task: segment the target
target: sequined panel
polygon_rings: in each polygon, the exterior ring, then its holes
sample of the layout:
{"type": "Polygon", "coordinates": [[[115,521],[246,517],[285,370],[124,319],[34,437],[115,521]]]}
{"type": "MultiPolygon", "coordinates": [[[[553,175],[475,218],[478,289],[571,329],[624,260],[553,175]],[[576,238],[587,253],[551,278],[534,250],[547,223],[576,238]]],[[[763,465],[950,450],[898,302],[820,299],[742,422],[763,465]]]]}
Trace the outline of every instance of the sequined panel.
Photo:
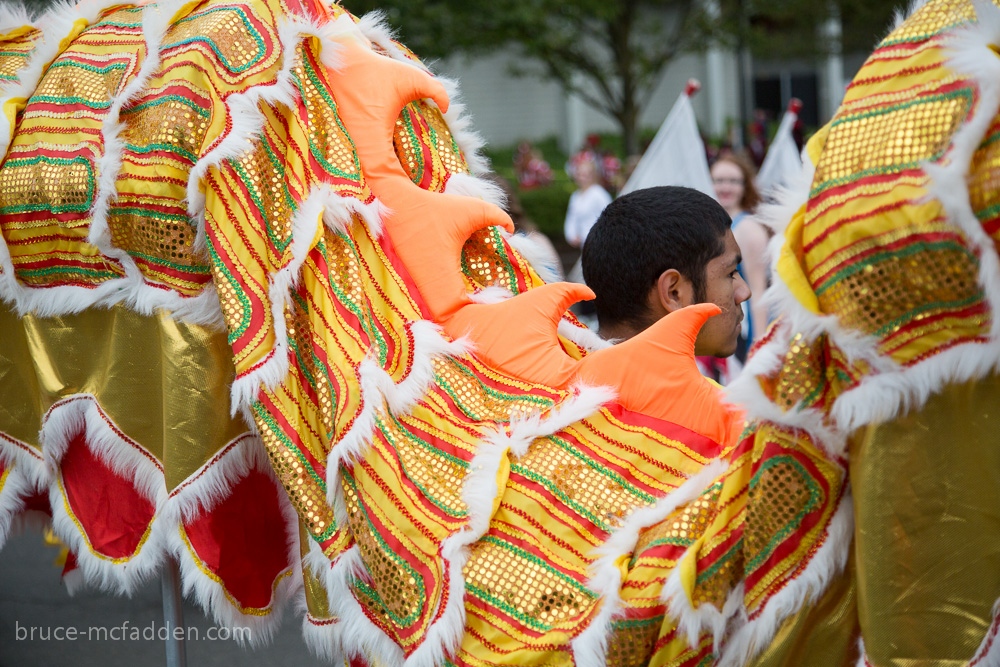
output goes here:
{"type": "Polygon", "coordinates": [[[463,571],[468,592],[501,610],[532,630],[543,632],[549,630],[557,623],[577,617],[593,604],[595,597],[585,586],[561,572],[533,554],[500,538],[487,536],[474,545],[463,571]]]}
{"type": "Polygon", "coordinates": [[[771,399],[778,405],[787,410],[800,403],[800,409],[812,407],[822,395],[826,385],[825,369],[826,365],[824,357],[826,338],[820,337],[811,343],[807,343],[803,334],[796,334],[790,342],[782,367],[782,371],[771,399]]]}
{"type": "Polygon", "coordinates": [[[31,28],[26,28],[22,33],[13,35],[9,34],[0,42],[0,82],[18,82],[17,74],[27,63],[37,41],[41,36],[41,31],[31,28]]]}
{"type": "MultiPolygon", "coordinates": [[[[977,280],[978,264],[972,254],[956,238],[927,241],[916,235],[906,245],[889,254],[854,265],[855,272],[842,278],[817,294],[824,312],[836,313],[842,324],[883,339],[883,347],[898,346],[901,342],[893,339],[899,334],[906,336],[909,326],[919,327],[934,323],[937,315],[969,308],[981,303],[983,295],[977,280]]],[[[981,317],[965,324],[967,336],[986,334],[981,317]]]]}
{"type": "Polygon", "coordinates": [[[716,483],[700,495],[698,499],[681,507],[668,520],[660,522],[642,532],[637,542],[632,561],[633,566],[647,551],[665,545],[679,547],[678,556],[699,537],[705,533],[710,523],[717,513],[717,505],[721,490],[721,483],[716,483]]]}
{"type": "Polygon", "coordinates": [[[56,117],[75,113],[82,106],[97,111],[107,109],[118,90],[123,78],[135,64],[121,59],[117,54],[108,56],[90,55],[83,61],[71,60],[68,54],[64,54],[50,66],[31,99],[28,103],[44,104],[53,103],[65,105],[64,109],[56,113],[56,117]]]}
{"type": "Polygon", "coordinates": [[[134,104],[122,110],[121,117],[124,127],[121,135],[126,144],[126,158],[130,153],[136,156],[156,155],[169,161],[174,161],[177,166],[187,170],[196,162],[201,151],[211,114],[207,97],[197,95],[197,89],[184,85],[149,92],[134,104]]]}
{"type": "Polygon", "coordinates": [[[442,115],[440,111],[436,106],[425,100],[419,100],[413,103],[427,126],[429,135],[436,153],[441,162],[446,173],[450,174],[459,173],[469,173],[464,156],[442,115]]]}
{"type": "Polygon", "coordinates": [[[284,264],[282,256],[292,239],[292,218],[297,207],[290,191],[284,161],[275,151],[271,143],[271,137],[266,134],[254,143],[254,147],[231,161],[234,171],[246,189],[251,202],[257,207],[256,215],[252,212],[247,212],[265,225],[268,238],[277,254],[272,260],[274,266],[280,266],[284,264]]]}
{"type": "Polygon", "coordinates": [[[987,234],[992,236],[1000,253],[1000,124],[994,124],[986,138],[973,156],[968,181],[970,203],[987,234]]]}
{"type": "Polygon", "coordinates": [[[178,47],[194,45],[208,49],[209,56],[232,74],[243,74],[262,64],[268,54],[265,37],[247,16],[248,6],[242,5],[230,7],[215,7],[180,20],[173,26],[164,40],[161,50],[167,52],[178,47]]]}
{"type": "Polygon", "coordinates": [[[376,420],[376,426],[399,457],[406,476],[424,492],[429,500],[453,517],[465,517],[467,508],[461,496],[463,482],[468,470],[468,463],[439,449],[426,439],[419,437],[413,428],[407,429],[402,421],[383,415],[376,420]]]}
{"type": "Polygon", "coordinates": [[[824,157],[817,166],[812,197],[828,188],[846,184],[867,176],[892,173],[918,167],[922,161],[939,159],[949,144],[951,136],[970,113],[974,97],[972,88],[954,84],[939,86],[933,94],[929,91],[923,96],[914,98],[911,90],[897,94],[897,102],[859,113],[838,116],[832,123],[824,157]]]}
{"type": "Polygon", "coordinates": [[[462,155],[438,108],[422,100],[408,104],[402,111],[395,125],[394,144],[398,159],[414,183],[427,190],[439,192],[444,190],[448,177],[455,173],[469,173],[462,155]]]}
{"type": "MultiPolygon", "coordinates": [[[[299,294],[295,294],[285,312],[285,327],[290,351],[309,391],[308,399],[305,395],[300,399],[300,403],[316,410],[320,424],[315,425],[312,441],[313,447],[311,452],[316,459],[324,461],[329,452],[336,425],[334,419],[334,408],[337,403],[337,394],[343,391],[336,377],[332,377],[328,358],[326,362],[315,354],[316,344],[314,332],[309,320],[309,308],[299,294]]],[[[332,369],[336,375],[343,371],[332,369]]]]}
{"type": "Polygon", "coordinates": [[[394,625],[405,627],[411,625],[420,615],[424,606],[425,592],[423,580],[418,572],[388,545],[382,535],[383,531],[373,524],[349,475],[345,474],[344,495],[348,511],[350,526],[371,580],[372,588],[371,595],[376,596],[394,625]]]}
{"type": "Polygon", "coordinates": [[[5,228],[24,229],[60,223],[53,217],[61,214],[76,213],[71,219],[63,222],[63,226],[70,228],[89,225],[89,218],[85,215],[93,205],[96,189],[96,177],[93,162],[82,155],[74,157],[36,155],[32,157],[7,159],[0,170],[0,214],[25,217],[5,223],[5,228]]]}
{"type": "Polygon", "coordinates": [[[822,494],[820,488],[798,461],[789,456],[775,456],[764,461],[751,481],[745,533],[746,567],[752,571],[761,566],[783,540],[799,527],[805,515],[820,505],[822,494]]]}
{"type": "Polygon", "coordinates": [[[139,264],[147,278],[176,284],[179,290],[190,295],[198,294],[210,279],[209,267],[192,252],[196,230],[185,209],[179,206],[179,202],[161,197],[123,194],[116,199],[109,213],[109,227],[112,232],[112,242],[115,246],[126,250],[139,264]],[[201,280],[190,280],[196,276],[201,276],[201,280]]]}
{"type": "Polygon", "coordinates": [[[325,174],[328,181],[340,192],[365,200],[370,194],[366,187],[358,158],[351,140],[337,113],[337,108],[332,89],[308,41],[300,48],[298,60],[292,74],[302,100],[308,136],[310,154],[325,174]]]}
{"type": "Polygon", "coordinates": [[[693,593],[693,600],[696,606],[708,604],[714,605],[718,609],[722,609],[730,593],[743,577],[745,556],[742,540],[739,540],[723,553],[714,558],[709,566],[703,569],[699,568],[693,593]]]}
{"type": "MultiPolygon", "coordinates": [[[[507,422],[514,416],[532,414],[541,409],[552,407],[555,401],[552,397],[533,395],[527,391],[522,394],[504,390],[479,379],[472,368],[453,358],[442,357],[434,360],[435,377],[437,384],[451,397],[462,412],[468,417],[476,421],[507,422]]],[[[480,371],[488,374],[485,368],[480,371]]]]}
{"type": "Polygon", "coordinates": [[[568,442],[556,436],[536,439],[526,455],[510,468],[512,473],[517,473],[547,488],[564,503],[603,530],[611,530],[636,509],[649,504],[651,499],[625,483],[623,479],[595,461],[572,448],[568,442]]]}
{"type": "Polygon", "coordinates": [[[462,270],[470,289],[496,285],[508,290],[517,295],[525,287],[519,281],[513,265],[508,257],[508,253],[496,228],[489,228],[476,231],[464,244],[462,255],[462,270]]]}
{"type": "Polygon", "coordinates": [[[754,474],[750,481],[743,539],[746,545],[745,603],[751,614],[757,613],[763,604],[791,578],[800,572],[827,537],[827,527],[839,505],[845,482],[845,470],[820,451],[807,432],[783,427],[770,423],[761,423],[754,436],[754,474]]]}
{"type": "Polygon", "coordinates": [[[608,667],[643,667],[648,664],[654,644],[659,634],[664,619],[663,615],[650,618],[615,620],[613,624],[607,647],[606,659],[608,667]]]}
{"type": "Polygon", "coordinates": [[[338,530],[332,511],[326,501],[326,482],[317,472],[316,462],[287,436],[261,403],[256,403],[253,410],[265,447],[276,475],[286,491],[303,525],[312,537],[318,541],[330,539],[338,530]]]}
{"type": "Polygon", "coordinates": [[[355,319],[348,321],[351,326],[349,332],[356,341],[359,347],[368,348],[369,336],[376,332],[372,320],[372,315],[369,310],[362,277],[363,269],[356,247],[347,235],[330,230],[325,233],[324,244],[331,288],[338,301],[355,319]]]}
{"type": "Polygon", "coordinates": [[[961,25],[976,18],[976,14],[972,5],[964,0],[944,0],[946,1],[928,3],[918,9],[905,23],[888,35],[878,48],[880,49],[894,44],[920,42],[934,36],[944,29],[961,25]]]}

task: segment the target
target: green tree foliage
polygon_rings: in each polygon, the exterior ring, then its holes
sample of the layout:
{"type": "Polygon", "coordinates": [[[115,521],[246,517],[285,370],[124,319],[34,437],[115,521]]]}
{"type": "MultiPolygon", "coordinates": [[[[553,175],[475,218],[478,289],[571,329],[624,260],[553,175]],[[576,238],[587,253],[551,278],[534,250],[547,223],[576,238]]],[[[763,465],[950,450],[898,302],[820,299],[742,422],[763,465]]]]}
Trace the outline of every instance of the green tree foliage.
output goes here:
{"type": "Polygon", "coordinates": [[[518,72],[538,74],[556,81],[566,90],[576,93],[589,104],[619,122],[626,151],[638,152],[637,122],[643,107],[647,104],[666,65],[680,53],[703,45],[706,20],[696,0],[344,0],[344,7],[358,14],[373,9],[384,9],[391,24],[399,28],[402,40],[424,58],[443,57],[460,51],[470,54],[487,53],[503,45],[515,45],[525,57],[518,72]]]}
{"type": "Polygon", "coordinates": [[[871,51],[880,39],[886,35],[892,23],[895,12],[904,9],[908,3],[903,0],[738,0],[719,0],[719,14],[714,35],[730,46],[746,45],[755,56],[766,59],[799,58],[811,59],[825,56],[837,47],[844,53],[865,53],[871,51]],[[830,39],[823,29],[823,24],[833,16],[838,16],[843,24],[839,45],[830,39]]]}

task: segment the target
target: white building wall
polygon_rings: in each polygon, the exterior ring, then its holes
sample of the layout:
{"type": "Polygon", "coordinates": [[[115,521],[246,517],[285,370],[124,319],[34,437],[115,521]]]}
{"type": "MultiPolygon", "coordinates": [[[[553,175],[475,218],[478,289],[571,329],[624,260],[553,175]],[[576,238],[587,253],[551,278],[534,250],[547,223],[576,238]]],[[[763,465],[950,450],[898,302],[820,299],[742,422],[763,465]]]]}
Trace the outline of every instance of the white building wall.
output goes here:
{"type": "MultiPolygon", "coordinates": [[[[619,132],[617,122],[578,98],[569,98],[556,83],[532,77],[512,76],[509,65],[516,58],[511,51],[501,51],[494,55],[472,59],[460,56],[441,61],[434,66],[435,71],[458,80],[463,99],[473,120],[473,126],[493,146],[511,146],[522,140],[535,140],[556,136],[567,152],[578,149],[587,134],[595,132],[619,132]]],[[[739,100],[735,57],[724,52],[713,70],[717,76],[709,77],[706,54],[685,54],[671,63],[660,78],[649,103],[640,115],[640,127],[656,129],[660,126],[690,77],[698,78],[704,87],[692,101],[703,132],[713,136],[723,134],[727,120],[738,118],[739,100]],[[724,108],[713,110],[710,103],[718,99],[724,108]]]]}

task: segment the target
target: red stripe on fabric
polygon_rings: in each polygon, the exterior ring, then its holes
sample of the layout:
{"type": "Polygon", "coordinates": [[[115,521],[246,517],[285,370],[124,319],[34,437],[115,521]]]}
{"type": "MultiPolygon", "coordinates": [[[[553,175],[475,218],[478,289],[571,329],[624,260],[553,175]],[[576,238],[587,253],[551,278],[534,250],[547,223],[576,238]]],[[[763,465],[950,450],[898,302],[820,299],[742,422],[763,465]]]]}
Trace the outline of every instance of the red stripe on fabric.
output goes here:
{"type": "MultiPolygon", "coordinates": [[[[906,340],[893,347],[886,346],[889,342],[913,330],[924,327],[931,323],[948,318],[968,318],[978,314],[990,314],[990,307],[984,300],[978,303],[960,310],[949,310],[917,320],[913,320],[885,338],[883,342],[886,353],[891,354],[912,342],[911,340],[906,340]]],[[[945,348],[935,347],[933,352],[939,352],[945,348]]]]}
{"type": "Polygon", "coordinates": [[[669,439],[682,442],[694,452],[708,459],[716,458],[722,450],[722,446],[713,440],[678,424],[632,411],[626,409],[617,402],[612,402],[601,409],[611,414],[617,420],[634,427],[647,428],[656,432],[669,439]]]}
{"type": "MultiPolygon", "coordinates": [[[[866,212],[857,214],[852,216],[838,217],[833,224],[823,228],[822,232],[812,239],[807,242],[803,245],[803,252],[806,253],[810,252],[830,235],[848,224],[883,214],[896,209],[900,208],[908,203],[908,201],[894,201],[866,212]]],[[[856,201],[867,198],[864,194],[850,201],[856,201]]],[[[941,220],[940,216],[934,220],[941,220]]],[[[877,196],[873,194],[868,196],[877,196]]]]}
{"type": "MultiPolygon", "coordinates": [[[[838,263],[818,277],[809,279],[816,285],[821,285],[826,281],[827,277],[835,274],[843,267],[861,263],[864,259],[873,255],[885,252],[893,252],[898,249],[921,243],[929,243],[952,240],[962,243],[963,240],[959,234],[948,232],[931,232],[927,233],[919,233],[882,245],[878,245],[861,251],[855,255],[838,263]]],[[[848,250],[855,245],[871,240],[871,237],[860,239],[842,250],[848,250]]]]}

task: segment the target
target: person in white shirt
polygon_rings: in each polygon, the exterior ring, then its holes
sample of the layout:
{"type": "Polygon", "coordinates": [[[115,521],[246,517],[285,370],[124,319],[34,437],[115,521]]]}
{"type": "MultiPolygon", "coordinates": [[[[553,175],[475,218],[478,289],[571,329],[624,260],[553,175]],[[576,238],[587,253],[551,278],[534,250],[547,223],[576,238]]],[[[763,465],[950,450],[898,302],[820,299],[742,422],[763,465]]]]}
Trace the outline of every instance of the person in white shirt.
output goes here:
{"type": "Polygon", "coordinates": [[[564,227],[564,235],[567,242],[575,248],[581,248],[589,232],[606,206],[612,202],[610,194],[599,184],[599,176],[596,164],[590,160],[584,160],[575,165],[572,176],[578,188],[570,197],[564,227]]]}

